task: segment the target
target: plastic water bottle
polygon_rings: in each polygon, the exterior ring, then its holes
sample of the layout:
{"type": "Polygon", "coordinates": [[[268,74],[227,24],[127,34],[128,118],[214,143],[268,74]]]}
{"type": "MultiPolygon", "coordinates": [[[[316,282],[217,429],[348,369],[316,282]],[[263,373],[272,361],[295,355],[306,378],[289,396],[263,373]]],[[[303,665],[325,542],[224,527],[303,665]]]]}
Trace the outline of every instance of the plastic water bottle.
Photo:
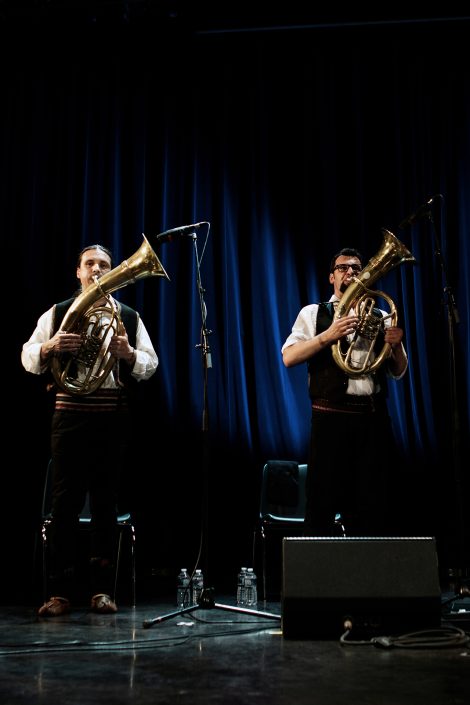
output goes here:
{"type": "Polygon", "coordinates": [[[245,602],[246,606],[251,607],[257,605],[257,577],[254,572],[253,568],[247,568],[245,582],[245,602]]]}
{"type": "Polygon", "coordinates": [[[198,605],[204,586],[204,580],[203,575],[201,569],[197,569],[193,578],[192,583],[192,605],[198,605]]]}
{"type": "Polygon", "coordinates": [[[178,607],[182,607],[185,608],[190,606],[190,578],[188,572],[186,568],[182,568],[177,578],[177,595],[176,599],[178,607]]]}
{"type": "Polygon", "coordinates": [[[245,593],[246,589],[245,586],[246,574],[247,568],[243,566],[238,574],[237,585],[237,606],[244,606],[246,603],[246,598],[245,593]]]}

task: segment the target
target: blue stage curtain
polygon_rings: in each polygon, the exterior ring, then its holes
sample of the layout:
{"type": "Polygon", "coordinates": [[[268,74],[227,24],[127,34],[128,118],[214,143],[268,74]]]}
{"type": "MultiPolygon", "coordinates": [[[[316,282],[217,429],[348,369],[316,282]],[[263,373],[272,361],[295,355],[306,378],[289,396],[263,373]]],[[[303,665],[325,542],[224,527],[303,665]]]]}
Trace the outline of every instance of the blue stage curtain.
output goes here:
{"type": "MultiPolygon", "coordinates": [[[[306,366],[286,370],[279,352],[302,305],[329,298],[328,268],[331,255],[342,246],[357,246],[368,260],[381,247],[383,226],[393,232],[413,253],[418,265],[402,264],[376,284],[396,301],[409,357],[409,372],[399,384],[390,384],[390,409],[397,438],[408,462],[403,492],[414,486],[417,508],[454,520],[456,497],[468,482],[454,456],[456,439],[460,457],[466,457],[470,392],[469,353],[470,92],[466,35],[470,26],[465,22],[316,28],[267,32],[157,34],[82,30],[78,39],[66,34],[29,39],[34,59],[18,51],[2,62],[2,110],[0,116],[1,231],[11,253],[3,265],[16,293],[13,333],[12,382],[23,400],[23,426],[46,456],[46,430],[38,419],[44,400],[19,363],[19,351],[42,311],[74,290],[76,253],[86,244],[100,242],[114,249],[116,265],[142,245],[142,235],[207,220],[211,231],[199,228],[197,241],[186,239],[164,244],[157,252],[171,279],[154,278],[127,286],[116,296],[138,308],[156,346],[161,365],[142,395],[141,445],[155,447],[155,468],[147,480],[158,488],[160,474],[182,459],[181,494],[199,462],[198,442],[204,402],[204,359],[201,347],[201,303],[196,264],[199,257],[211,363],[207,376],[213,485],[224,499],[221,513],[247,506],[240,530],[248,536],[256,516],[262,464],[269,458],[306,460],[310,419],[306,366]],[[400,230],[401,219],[437,193],[433,223],[426,217],[400,230]],[[449,293],[458,305],[459,323],[449,327],[449,293]],[[452,356],[455,360],[456,400],[452,397],[452,356]]],[[[29,444],[19,452],[32,455],[29,444]]]]}

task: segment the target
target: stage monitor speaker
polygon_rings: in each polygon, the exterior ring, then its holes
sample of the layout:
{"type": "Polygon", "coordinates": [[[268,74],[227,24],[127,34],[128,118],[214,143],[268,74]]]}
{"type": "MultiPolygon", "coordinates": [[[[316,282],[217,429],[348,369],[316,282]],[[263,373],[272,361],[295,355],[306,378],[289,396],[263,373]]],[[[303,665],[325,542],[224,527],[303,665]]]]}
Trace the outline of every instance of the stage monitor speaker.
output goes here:
{"type": "Polygon", "coordinates": [[[281,605],[281,619],[283,638],[337,639],[345,632],[347,619],[352,623],[350,638],[355,634],[365,637],[379,635],[395,635],[417,630],[438,628],[441,624],[441,603],[436,546],[434,537],[399,538],[351,537],[308,537],[304,538],[286,537],[283,541],[283,565],[281,605]]]}

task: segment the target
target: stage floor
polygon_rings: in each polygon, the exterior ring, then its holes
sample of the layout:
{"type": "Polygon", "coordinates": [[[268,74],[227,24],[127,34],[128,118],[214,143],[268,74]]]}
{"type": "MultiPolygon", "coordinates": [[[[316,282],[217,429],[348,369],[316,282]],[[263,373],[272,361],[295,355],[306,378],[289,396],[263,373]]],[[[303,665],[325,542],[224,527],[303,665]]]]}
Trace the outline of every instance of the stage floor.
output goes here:
{"type": "Polygon", "coordinates": [[[281,631],[281,602],[258,604],[258,610],[270,616],[232,611],[233,599],[215,598],[215,605],[181,615],[170,601],[146,602],[133,607],[121,606],[117,615],[101,616],[90,613],[84,606],[65,616],[48,620],[37,618],[35,606],[0,606],[1,627],[0,660],[0,702],[5,704],[90,705],[96,703],[148,705],[157,703],[203,705],[214,703],[301,705],[337,705],[341,703],[368,705],[462,705],[470,702],[470,644],[459,641],[458,630],[464,635],[470,633],[469,611],[442,622],[442,634],[420,632],[420,647],[397,643],[388,648],[376,646],[366,639],[360,644],[341,643],[341,637],[325,640],[293,640],[284,638],[281,631]]]}

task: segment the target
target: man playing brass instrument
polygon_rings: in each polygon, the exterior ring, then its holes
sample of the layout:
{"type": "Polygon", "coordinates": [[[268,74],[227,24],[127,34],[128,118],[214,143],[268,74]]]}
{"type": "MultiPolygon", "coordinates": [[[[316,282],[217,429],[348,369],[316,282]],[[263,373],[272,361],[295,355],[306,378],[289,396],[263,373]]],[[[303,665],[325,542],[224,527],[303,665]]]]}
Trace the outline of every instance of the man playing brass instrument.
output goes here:
{"type": "Polygon", "coordinates": [[[100,613],[115,613],[117,609],[113,593],[116,536],[117,488],[130,428],[128,391],[133,382],[149,379],[157,369],[158,359],[147,331],[138,313],[100,290],[84,317],[84,329],[80,332],[63,330],[64,318],[72,305],[112,270],[112,253],[102,245],[88,245],[79,253],[76,274],[82,288],[76,297],[55,305],[41,315],[29,340],[24,344],[21,357],[24,368],[32,374],[48,373],[53,362],[68,360],[67,374],[57,386],[51,432],[52,490],[52,521],[50,529],[50,598],[38,610],[41,617],[59,616],[70,610],[75,564],[75,543],[78,516],[89,492],[91,515],[91,610],[100,613]],[[110,362],[102,378],[95,375],[104,357],[110,362]],[[92,326],[94,330],[93,337],[88,333],[92,326]]]}
{"type": "Polygon", "coordinates": [[[399,461],[386,404],[387,378],[401,379],[407,370],[407,356],[402,343],[403,331],[386,318],[386,312],[374,307],[374,312],[382,323],[371,353],[359,344],[354,350],[354,360],[358,365],[367,353],[373,361],[383,344],[390,344],[390,354],[384,361],[384,365],[371,374],[352,375],[338,367],[332,355],[332,346],[339,342],[343,348],[358,340],[356,333],[360,320],[357,310],[352,308],[347,315],[335,318],[335,308],[348,287],[363,270],[363,258],[356,249],[344,248],[334,256],[330,265],[329,281],[333,288],[333,294],[328,302],[308,305],[302,308],[282,349],[283,361],[287,368],[306,362],[308,366],[309,391],[312,407],[310,448],[308,463],[305,535],[337,535],[338,529],[335,518],[339,513],[347,535],[391,535],[393,513],[386,508],[391,501],[390,488],[391,472],[399,461]]]}

